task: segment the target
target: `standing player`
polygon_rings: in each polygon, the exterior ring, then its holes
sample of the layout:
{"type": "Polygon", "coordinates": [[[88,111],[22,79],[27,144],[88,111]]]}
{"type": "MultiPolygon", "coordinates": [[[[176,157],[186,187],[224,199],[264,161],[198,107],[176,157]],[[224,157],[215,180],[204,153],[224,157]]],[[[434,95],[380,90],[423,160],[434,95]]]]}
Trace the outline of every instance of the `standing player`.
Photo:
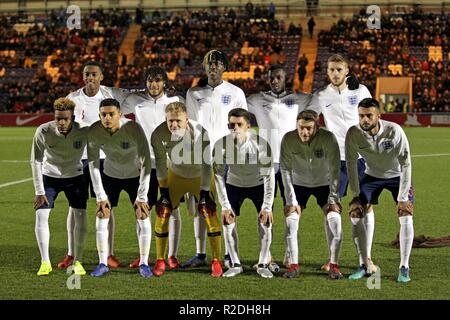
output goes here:
{"type": "MultiPolygon", "coordinates": [[[[296,120],[298,113],[306,108],[311,98],[311,94],[300,93],[298,94],[290,92],[286,87],[286,72],[282,65],[273,65],[269,68],[268,77],[270,91],[257,93],[250,96],[247,100],[249,111],[254,114],[258,124],[259,131],[259,135],[265,138],[270,144],[273,153],[273,157],[275,172],[275,180],[276,182],[275,189],[279,188],[281,196],[283,200],[283,207],[285,203],[284,187],[280,170],[280,147],[283,136],[290,131],[295,130],[296,126],[296,120]]],[[[275,262],[271,262],[270,267],[273,270],[279,269],[275,262]]]]}
{"type": "MultiPolygon", "coordinates": [[[[228,66],[228,61],[224,52],[217,50],[210,50],[204,57],[203,64],[207,77],[207,84],[202,83],[188,90],[186,98],[186,105],[189,118],[196,121],[205,128],[208,133],[212,147],[216,141],[229,133],[227,125],[228,121],[228,112],[233,109],[238,108],[247,109],[247,105],[244,92],[236,86],[222,79],[223,74],[228,66]]],[[[184,264],[183,267],[206,265],[206,225],[204,220],[199,216],[195,214],[194,221],[194,227],[195,233],[197,254],[184,264]]],[[[229,266],[229,256],[225,255],[225,266],[229,266]]]]}
{"type": "Polygon", "coordinates": [[[240,214],[240,208],[243,202],[247,198],[251,199],[258,213],[258,229],[260,237],[261,245],[257,271],[263,278],[270,278],[274,277],[269,269],[270,255],[270,248],[272,237],[272,226],[273,220],[272,209],[275,180],[270,146],[267,141],[250,131],[250,115],[247,110],[239,108],[229,111],[229,126],[231,133],[216,142],[213,153],[213,166],[218,197],[222,208],[222,218],[225,244],[228,250],[232,263],[228,271],[223,274],[224,277],[233,277],[243,271],[239,257],[237,238],[237,218],[240,214]],[[225,178],[225,165],[229,168],[225,178]]]}
{"type": "Polygon", "coordinates": [[[212,249],[212,277],[219,277],[223,274],[220,260],[221,232],[215,204],[210,195],[211,173],[211,153],[208,135],[205,129],[194,121],[188,119],[186,107],[182,102],[172,102],[166,108],[166,121],[157,127],[152,134],[151,143],[154,151],[157,175],[161,196],[157,204],[157,214],[155,226],[157,260],[154,270],[156,276],[164,275],[165,268],[165,251],[168,234],[168,219],[173,208],[177,208],[181,196],[188,192],[192,194],[198,203],[198,214],[205,220],[212,249]]]}
{"type": "Polygon", "coordinates": [[[54,110],[55,120],[39,126],[33,140],[31,159],[32,172],[36,195],[34,205],[36,212],[36,219],[35,232],[41,256],[41,265],[37,276],[48,275],[52,270],[49,255],[49,243],[50,235],[48,223],[49,214],[59,193],[64,192],[72,209],[74,224],[74,273],[82,276],[86,273],[81,263],[87,232],[87,221],[86,210],[87,194],[85,186],[86,182],[83,176],[81,158],[87,142],[87,135],[88,127],[81,127],[79,123],[74,122],[74,113],[75,103],[65,98],[59,98],[54,103],[54,110]]]}
{"type": "Polygon", "coordinates": [[[286,205],[284,210],[286,218],[286,237],[287,255],[289,267],[283,277],[292,278],[299,274],[298,253],[298,242],[297,238],[298,226],[301,213],[305,208],[310,196],[314,195],[318,204],[322,209],[325,215],[324,223],[327,231],[330,235],[329,247],[330,263],[329,276],[333,279],[339,279],[343,277],[339,269],[338,260],[342,240],[341,209],[339,194],[339,175],[340,161],[339,146],[333,133],[319,127],[319,117],[317,113],[311,110],[304,110],[297,115],[297,129],[289,132],[284,136],[281,145],[281,170],[286,193],[286,205]]]}
{"type": "Polygon", "coordinates": [[[145,134],[140,125],[127,119],[121,119],[120,104],[116,99],[105,99],[99,104],[100,120],[89,127],[88,138],[88,154],[90,174],[97,200],[96,237],[100,263],[91,275],[98,278],[108,272],[107,261],[109,251],[108,244],[108,223],[114,207],[118,204],[120,192],[124,190],[128,193],[130,201],[134,205],[137,222],[139,226],[140,274],[144,277],[149,277],[153,275],[148,265],[148,261],[151,239],[151,223],[149,217],[149,207],[147,201],[147,196],[151,170],[150,152],[145,134]],[[103,176],[100,171],[100,149],[105,153],[104,170],[103,176]]]}
{"type": "MultiPolygon", "coordinates": [[[[158,181],[156,175],[155,156],[151,144],[151,136],[156,127],[165,121],[165,109],[167,105],[173,102],[184,102],[184,99],[178,96],[168,97],[165,91],[168,84],[168,79],[166,71],[162,68],[158,66],[152,66],[148,68],[145,76],[146,82],[146,90],[142,92],[130,93],[122,105],[122,113],[126,114],[131,113],[135,114],[136,122],[140,124],[144,130],[150,149],[152,166],[148,198],[150,209],[156,204],[158,193],[158,181]]],[[[169,245],[168,262],[170,270],[179,267],[177,255],[181,230],[181,220],[179,207],[172,211],[169,220],[169,245]]],[[[129,264],[129,268],[138,268],[140,260],[139,257],[129,264]]],[[[137,231],[139,234],[139,227],[137,231]]]]}
{"type": "Polygon", "coordinates": [[[400,225],[400,253],[401,257],[399,271],[398,282],[409,282],[409,258],[414,237],[413,220],[413,192],[411,182],[412,171],[408,139],[400,126],[394,123],[380,119],[380,112],[378,100],[368,98],[361,101],[358,106],[359,118],[359,124],[350,128],[346,137],[346,157],[348,165],[348,173],[351,189],[354,197],[350,204],[350,215],[354,231],[353,238],[359,255],[363,257],[365,263],[361,264],[356,272],[349,277],[354,280],[361,278],[372,271],[367,269],[370,249],[367,239],[367,231],[361,221],[368,212],[373,212],[372,205],[378,204],[378,198],[384,188],[389,190],[397,204],[397,209],[400,225]],[[358,178],[357,165],[358,153],[362,156],[366,163],[365,173],[360,182],[358,178]]]}
{"type": "MultiPolygon", "coordinates": [[[[69,94],[67,97],[75,102],[75,121],[88,125],[90,125],[99,120],[98,109],[100,102],[107,98],[114,98],[121,102],[127,95],[127,91],[122,89],[107,87],[100,84],[103,79],[103,69],[100,63],[93,61],[89,61],[84,65],[83,72],[83,79],[85,86],[69,94]]],[[[68,252],[62,261],[58,264],[58,268],[66,268],[73,263],[73,246],[74,236],[73,234],[75,222],[73,212],[69,207],[67,221],[68,243],[68,252]]],[[[108,265],[113,268],[117,268],[121,265],[114,255],[113,250],[114,245],[115,223],[114,214],[110,216],[108,228],[109,230],[109,245],[110,251],[108,257],[108,265]]],[[[90,191],[92,197],[95,197],[90,178],[86,149],[83,154],[83,170],[85,178],[88,182],[87,186],[90,191]]],[[[100,153],[100,167],[102,173],[103,171],[103,160],[105,156],[102,150],[100,153]]]]}
{"type": "MultiPolygon", "coordinates": [[[[338,53],[330,56],[327,62],[327,74],[331,83],[323,88],[318,90],[314,93],[308,108],[314,110],[319,114],[323,114],[326,127],[329,131],[333,132],[337,139],[339,145],[341,161],[340,176],[340,188],[339,192],[341,198],[345,197],[348,184],[347,169],[345,158],[345,137],[348,130],[351,126],[358,124],[358,103],[365,98],[370,98],[371,95],[366,86],[358,83],[354,77],[348,77],[349,71],[349,65],[346,59],[338,53]]],[[[374,215],[372,211],[364,219],[364,223],[368,231],[368,245],[372,243],[374,228],[374,215]]],[[[358,159],[358,170],[361,179],[364,172],[364,160],[358,159]]],[[[330,235],[325,224],[328,245],[330,246],[330,235]]],[[[329,261],[321,267],[328,272],[329,269],[329,261]]],[[[361,256],[360,262],[363,263],[361,256]]]]}

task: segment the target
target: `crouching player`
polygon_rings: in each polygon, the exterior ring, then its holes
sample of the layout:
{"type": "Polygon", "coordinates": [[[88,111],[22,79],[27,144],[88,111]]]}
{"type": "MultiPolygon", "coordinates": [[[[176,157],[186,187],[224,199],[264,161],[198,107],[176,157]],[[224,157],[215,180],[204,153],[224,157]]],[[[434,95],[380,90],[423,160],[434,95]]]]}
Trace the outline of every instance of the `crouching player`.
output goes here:
{"type": "Polygon", "coordinates": [[[240,214],[240,208],[243,202],[247,198],[251,199],[256,208],[258,215],[258,228],[260,236],[261,246],[257,270],[258,274],[265,278],[272,278],[273,275],[268,266],[270,261],[270,248],[272,237],[272,225],[273,221],[272,210],[274,195],[275,178],[270,146],[267,141],[250,131],[250,114],[246,109],[238,108],[230,111],[228,115],[228,126],[231,132],[215,143],[213,154],[213,166],[218,197],[222,208],[222,220],[225,244],[231,259],[231,266],[222,276],[232,278],[243,271],[239,258],[237,224],[237,218],[240,214]],[[225,166],[229,168],[225,179],[225,166]]]}
{"type": "Polygon", "coordinates": [[[322,209],[325,215],[324,224],[329,250],[330,263],[329,276],[333,279],[339,279],[343,278],[338,265],[338,259],[342,240],[341,209],[339,193],[340,157],[339,147],[336,138],[332,132],[319,127],[319,115],[313,110],[304,110],[297,115],[297,129],[286,133],[281,144],[280,162],[283,181],[285,189],[286,204],[285,208],[286,224],[285,234],[288,269],[283,276],[287,278],[294,278],[299,274],[297,233],[301,213],[305,208],[310,196],[314,195],[318,204],[322,209]]]}
{"type": "Polygon", "coordinates": [[[151,239],[151,223],[149,217],[149,209],[147,198],[151,168],[150,152],[147,140],[144,132],[140,125],[130,120],[121,118],[120,105],[117,100],[109,98],[101,101],[99,108],[100,114],[100,120],[91,125],[88,132],[88,154],[90,174],[97,200],[96,221],[96,240],[100,263],[91,275],[98,278],[108,272],[107,262],[109,250],[108,245],[108,224],[111,212],[118,204],[120,192],[124,190],[128,193],[129,198],[135,209],[136,219],[139,226],[139,238],[140,262],[139,271],[142,277],[149,277],[153,275],[148,265],[148,261],[151,239]],[[100,149],[105,153],[104,174],[100,174],[100,149]]]}
{"type": "Polygon", "coordinates": [[[87,232],[86,201],[87,203],[86,182],[83,175],[81,158],[87,142],[88,127],[80,127],[80,124],[74,121],[74,114],[75,102],[65,98],[59,98],[54,103],[54,112],[55,120],[41,125],[36,131],[33,141],[31,156],[32,175],[36,194],[34,205],[36,212],[35,232],[41,256],[41,266],[36,275],[40,276],[47,275],[52,271],[49,254],[49,243],[50,235],[48,221],[50,212],[59,193],[64,192],[71,208],[75,222],[74,229],[74,274],[85,275],[86,273],[81,263],[87,232]]]}
{"type": "Polygon", "coordinates": [[[400,225],[400,261],[398,282],[409,282],[409,258],[414,238],[413,219],[413,191],[411,181],[411,165],[410,152],[408,140],[402,128],[397,124],[380,119],[380,111],[378,101],[372,98],[365,98],[358,104],[359,124],[351,127],[346,136],[345,148],[348,167],[349,182],[354,197],[350,204],[350,214],[353,238],[358,254],[362,256],[363,262],[355,273],[349,278],[355,280],[376,271],[376,267],[371,262],[368,256],[371,248],[367,243],[367,231],[363,223],[364,216],[369,212],[373,212],[372,205],[378,203],[378,198],[384,188],[389,190],[397,204],[397,209],[400,225]],[[357,165],[358,153],[366,162],[365,174],[360,182],[358,178],[357,165]]]}
{"type": "Polygon", "coordinates": [[[155,156],[156,171],[161,195],[156,205],[157,214],[155,228],[157,259],[153,272],[157,276],[163,275],[165,271],[165,253],[168,236],[169,220],[172,210],[178,207],[181,196],[188,192],[194,195],[198,204],[199,215],[205,220],[207,227],[207,232],[212,248],[212,277],[220,277],[223,273],[220,261],[220,248],[221,236],[220,225],[217,215],[215,203],[210,194],[211,174],[211,154],[209,138],[207,132],[200,124],[188,119],[185,103],[173,102],[166,106],[166,121],[159,125],[152,134],[151,141],[155,156]]]}

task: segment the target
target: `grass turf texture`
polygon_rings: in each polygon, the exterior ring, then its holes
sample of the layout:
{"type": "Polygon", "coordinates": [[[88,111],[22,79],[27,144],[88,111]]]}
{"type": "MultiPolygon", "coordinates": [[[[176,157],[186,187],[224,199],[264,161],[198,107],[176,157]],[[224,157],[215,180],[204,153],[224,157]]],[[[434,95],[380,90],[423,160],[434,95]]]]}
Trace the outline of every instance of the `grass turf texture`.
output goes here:
{"type": "MultiPolygon", "coordinates": [[[[413,249],[410,262],[412,282],[398,285],[395,280],[398,274],[399,250],[388,245],[400,229],[394,203],[388,191],[383,192],[379,205],[375,207],[375,232],[372,255],[375,263],[381,267],[381,290],[368,290],[365,279],[353,282],[347,279],[336,281],[329,280],[326,274],[317,270],[327,257],[327,249],[323,225],[323,215],[312,197],[300,221],[299,240],[301,275],[294,279],[285,279],[279,274],[272,279],[261,279],[251,267],[258,259],[259,249],[255,210],[249,199],[244,203],[238,222],[241,260],[244,265],[244,273],[234,278],[212,279],[209,267],[186,270],[167,271],[163,277],[146,279],[140,277],[136,271],[125,268],[113,270],[103,278],[81,277],[81,290],[70,290],[66,288],[67,273],[56,268],[56,264],[64,257],[67,245],[66,228],[67,202],[63,193],[59,196],[50,217],[50,255],[54,271],[47,277],[35,276],[41,262],[34,233],[35,217],[33,207],[34,192],[32,181],[0,188],[0,299],[238,299],[449,299],[450,280],[449,248],[413,249]]],[[[449,234],[448,210],[450,206],[448,187],[450,179],[450,128],[406,128],[413,155],[448,154],[439,156],[413,157],[413,181],[416,193],[414,225],[416,235],[443,236],[449,234]]],[[[29,161],[31,141],[35,128],[0,128],[0,185],[32,177],[29,161]],[[9,162],[16,159],[22,162],[9,162]]],[[[122,193],[121,200],[116,211],[115,255],[126,265],[138,255],[138,248],[133,211],[126,194],[122,193]]],[[[346,277],[357,268],[357,258],[351,238],[351,225],[346,212],[343,216],[344,239],[340,257],[341,270],[346,277]]],[[[95,241],[94,199],[88,202],[89,230],[83,264],[89,274],[98,262],[95,241]]],[[[277,262],[281,265],[284,254],[284,221],[281,205],[281,200],[278,196],[275,201],[275,220],[272,253],[277,262]]],[[[183,204],[182,215],[183,219],[182,234],[179,257],[182,263],[195,253],[192,218],[187,213],[183,204]]],[[[155,259],[155,243],[152,237],[151,260],[155,259]]],[[[343,201],[344,209],[348,208],[349,195],[343,201]]],[[[210,258],[209,242],[206,250],[210,258]]],[[[154,212],[151,221],[154,225],[154,212]]]]}

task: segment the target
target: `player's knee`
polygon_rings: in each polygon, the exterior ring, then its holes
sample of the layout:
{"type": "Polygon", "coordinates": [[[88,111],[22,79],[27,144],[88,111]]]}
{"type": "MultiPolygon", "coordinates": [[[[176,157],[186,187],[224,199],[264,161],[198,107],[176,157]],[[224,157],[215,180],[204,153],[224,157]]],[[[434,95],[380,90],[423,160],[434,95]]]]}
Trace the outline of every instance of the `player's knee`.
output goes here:
{"type": "Polygon", "coordinates": [[[413,211],[411,210],[398,210],[398,212],[397,212],[399,217],[408,216],[413,216],[413,211]]]}
{"type": "Polygon", "coordinates": [[[350,218],[363,218],[363,211],[359,209],[354,209],[356,210],[352,210],[349,212],[350,218]]]}

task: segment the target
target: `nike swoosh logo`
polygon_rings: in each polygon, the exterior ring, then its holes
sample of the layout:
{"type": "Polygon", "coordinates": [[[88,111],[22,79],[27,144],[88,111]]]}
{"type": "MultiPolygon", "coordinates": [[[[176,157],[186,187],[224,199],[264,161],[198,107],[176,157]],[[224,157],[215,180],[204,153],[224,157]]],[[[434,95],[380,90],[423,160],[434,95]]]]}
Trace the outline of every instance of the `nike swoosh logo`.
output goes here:
{"type": "Polygon", "coordinates": [[[16,124],[17,126],[21,126],[33,121],[41,116],[39,115],[31,117],[25,119],[21,119],[19,115],[16,119],[16,124]]]}
{"type": "Polygon", "coordinates": [[[326,108],[332,105],[333,104],[329,104],[325,106],[326,108]]]}

